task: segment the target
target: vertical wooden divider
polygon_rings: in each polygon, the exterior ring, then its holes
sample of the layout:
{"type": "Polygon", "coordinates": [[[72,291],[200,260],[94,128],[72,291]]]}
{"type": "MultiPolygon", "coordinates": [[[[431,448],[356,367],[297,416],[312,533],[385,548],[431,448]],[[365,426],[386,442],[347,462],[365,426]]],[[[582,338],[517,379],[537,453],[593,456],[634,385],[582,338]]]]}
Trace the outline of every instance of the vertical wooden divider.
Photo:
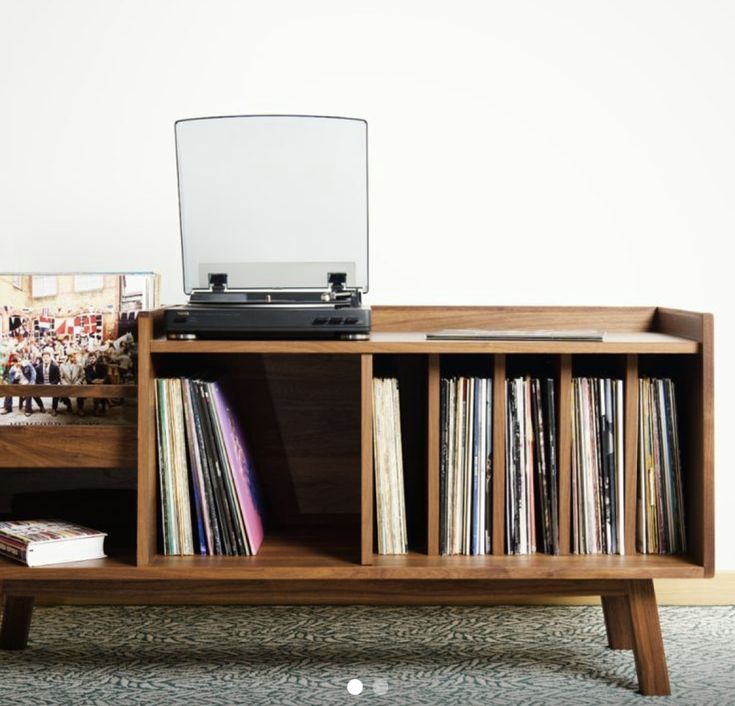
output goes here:
{"type": "Polygon", "coordinates": [[[369,354],[361,354],[361,361],[361,564],[366,565],[372,564],[373,560],[373,422],[372,416],[373,410],[373,356],[369,354]]]}
{"type": "Polygon", "coordinates": [[[504,508],[505,504],[505,398],[506,376],[506,358],[504,354],[496,354],[493,358],[493,398],[492,402],[493,416],[493,440],[492,463],[493,474],[492,499],[492,554],[502,556],[505,552],[504,540],[505,528],[504,508]]]}
{"type": "Polygon", "coordinates": [[[571,405],[572,387],[572,355],[563,353],[559,358],[558,374],[559,378],[558,393],[557,441],[558,445],[557,452],[558,463],[559,541],[560,555],[568,555],[571,550],[571,443],[572,417],[571,405]]]}
{"type": "Polygon", "coordinates": [[[696,513],[691,517],[687,534],[688,547],[703,565],[706,577],[713,577],[715,572],[715,547],[714,464],[715,460],[714,451],[714,323],[712,314],[703,314],[701,326],[701,393],[696,399],[702,410],[701,420],[697,423],[695,435],[699,435],[701,442],[694,444],[696,455],[700,460],[700,472],[696,475],[698,487],[695,493],[696,503],[696,513]],[[693,530],[694,519],[701,530],[693,530]],[[696,543],[691,540],[696,539],[696,543]]]}
{"type": "Polygon", "coordinates": [[[431,353],[428,357],[428,370],[427,381],[428,387],[427,402],[428,406],[427,415],[427,504],[427,552],[429,556],[439,556],[440,524],[439,520],[440,506],[440,443],[441,439],[440,420],[440,355],[431,353]]]}
{"type": "Polygon", "coordinates": [[[624,435],[625,521],[624,525],[625,537],[625,554],[636,554],[636,507],[637,485],[637,465],[638,455],[637,451],[638,429],[638,355],[629,353],[626,357],[626,371],[624,389],[625,408],[624,413],[624,435]]]}
{"type": "Polygon", "coordinates": [[[153,336],[153,313],[143,312],[138,318],[138,401],[137,424],[138,432],[137,453],[138,477],[137,510],[137,548],[136,563],[140,566],[148,565],[157,552],[157,461],[154,384],[155,374],[151,361],[150,343],[153,336]]]}

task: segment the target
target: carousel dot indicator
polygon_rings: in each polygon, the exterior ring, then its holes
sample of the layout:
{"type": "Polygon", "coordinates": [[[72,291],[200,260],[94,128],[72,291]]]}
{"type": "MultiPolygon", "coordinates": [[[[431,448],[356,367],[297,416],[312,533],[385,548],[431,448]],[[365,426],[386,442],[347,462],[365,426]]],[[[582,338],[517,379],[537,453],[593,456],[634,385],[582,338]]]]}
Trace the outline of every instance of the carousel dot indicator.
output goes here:
{"type": "Polygon", "coordinates": [[[364,687],[362,681],[359,679],[351,679],[347,685],[347,691],[352,695],[358,695],[362,693],[364,687]]]}

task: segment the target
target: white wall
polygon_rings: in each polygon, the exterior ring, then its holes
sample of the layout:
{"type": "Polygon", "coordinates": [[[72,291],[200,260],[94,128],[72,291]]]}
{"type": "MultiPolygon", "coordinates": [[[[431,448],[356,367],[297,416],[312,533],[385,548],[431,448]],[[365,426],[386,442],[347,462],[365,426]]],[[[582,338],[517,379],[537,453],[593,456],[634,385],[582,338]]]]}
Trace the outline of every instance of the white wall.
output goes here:
{"type": "Polygon", "coordinates": [[[735,228],[735,2],[707,0],[436,2],[215,1],[0,0],[0,270],[152,269],[163,273],[165,301],[181,300],[173,121],[181,117],[267,112],[332,114],[365,117],[370,123],[371,303],[583,304],[658,305],[713,311],[716,316],[718,569],[735,569],[733,456],[735,413],[732,402],[735,316],[724,295],[733,293],[730,239],[735,228]]]}

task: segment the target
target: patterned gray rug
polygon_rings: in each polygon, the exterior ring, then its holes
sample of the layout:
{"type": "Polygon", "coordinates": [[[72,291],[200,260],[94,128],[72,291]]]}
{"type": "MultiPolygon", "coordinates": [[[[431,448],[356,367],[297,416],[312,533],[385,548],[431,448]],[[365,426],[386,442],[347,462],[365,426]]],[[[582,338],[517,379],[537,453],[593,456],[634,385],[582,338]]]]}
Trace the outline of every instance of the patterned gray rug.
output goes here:
{"type": "Polygon", "coordinates": [[[25,652],[0,652],[0,704],[176,705],[267,704],[306,706],[340,704],[540,704],[735,704],[735,607],[663,607],[660,613],[674,697],[650,699],[637,694],[633,652],[608,650],[600,607],[517,607],[451,608],[429,607],[44,607],[35,609],[30,644],[25,652]],[[351,696],[346,687],[352,678],[362,681],[362,693],[351,696]]]}

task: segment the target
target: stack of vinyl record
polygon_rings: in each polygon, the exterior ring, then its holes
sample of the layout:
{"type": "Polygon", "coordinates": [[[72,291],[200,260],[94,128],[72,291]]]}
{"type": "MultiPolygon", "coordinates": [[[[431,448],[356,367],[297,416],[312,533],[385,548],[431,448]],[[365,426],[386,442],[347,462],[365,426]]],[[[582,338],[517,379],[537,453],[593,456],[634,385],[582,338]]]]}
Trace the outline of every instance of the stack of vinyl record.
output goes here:
{"type": "Polygon", "coordinates": [[[263,540],[262,512],[257,483],[251,458],[237,419],[219,383],[185,378],[156,379],[156,405],[163,548],[165,555],[255,555],[263,540]]]}
{"type": "Polygon", "coordinates": [[[506,551],[510,554],[527,554],[541,551],[551,554],[559,554],[558,487],[556,426],[554,380],[525,377],[506,380],[506,486],[505,491],[506,551]]]}
{"type": "Polygon", "coordinates": [[[440,553],[445,554],[481,555],[491,552],[492,505],[491,498],[492,474],[492,379],[475,377],[454,377],[441,379],[440,521],[440,553]]]}
{"type": "Polygon", "coordinates": [[[400,411],[400,400],[397,380],[393,378],[374,378],[373,383],[373,391],[374,457],[378,554],[402,554],[407,552],[407,536],[400,411]]]}
{"type": "Polygon", "coordinates": [[[638,523],[637,548],[642,553],[677,553],[686,551],[686,535],[684,517],[684,506],[676,402],[673,380],[667,379],[644,379],[639,380],[639,402],[638,523]]]}
{"type": "Polygon", "coordinates": [[[572,412],[572,552],[582,554],[623,554],[625,541],[624,532],[624,513],[623,380],[581,377],[573,379],[572,412]]]}

